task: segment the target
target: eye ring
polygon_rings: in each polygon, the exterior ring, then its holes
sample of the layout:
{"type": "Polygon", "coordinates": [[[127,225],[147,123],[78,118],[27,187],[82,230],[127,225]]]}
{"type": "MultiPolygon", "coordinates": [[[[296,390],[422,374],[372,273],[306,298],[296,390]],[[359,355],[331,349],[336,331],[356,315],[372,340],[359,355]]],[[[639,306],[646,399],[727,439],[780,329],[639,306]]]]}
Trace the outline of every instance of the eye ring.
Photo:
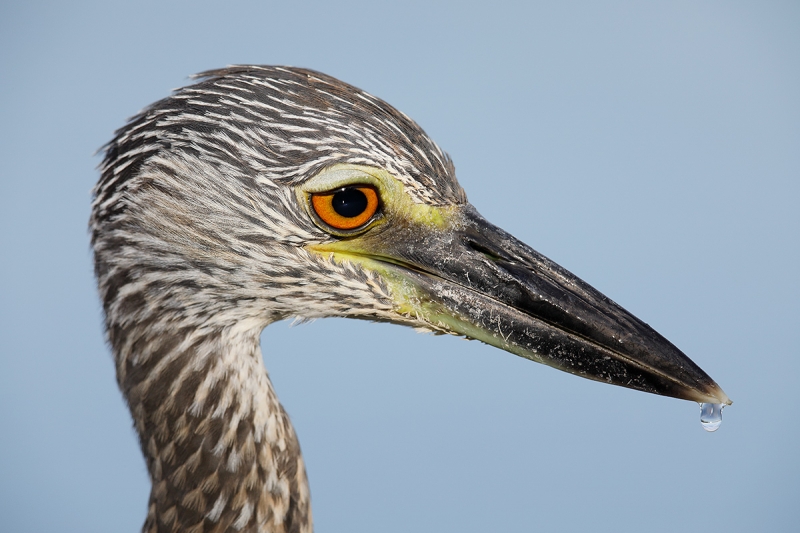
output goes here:
{"type": "Polygon", "coordinates": [[[378,210],[380,206],[378,194],[374,187],[367,185],[351,185],[332,191],[311,194],[311,206],[314,212],[323,223],[336,230],[345,231],[354,230],[362,227],[370,221],[378,210]]]}

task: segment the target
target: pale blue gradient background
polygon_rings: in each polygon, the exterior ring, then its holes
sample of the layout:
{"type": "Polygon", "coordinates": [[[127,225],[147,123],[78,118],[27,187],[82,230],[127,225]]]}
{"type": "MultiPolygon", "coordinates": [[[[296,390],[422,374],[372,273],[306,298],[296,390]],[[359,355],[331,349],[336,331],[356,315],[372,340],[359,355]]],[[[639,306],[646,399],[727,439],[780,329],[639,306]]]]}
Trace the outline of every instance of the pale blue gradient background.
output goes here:
{"type": "Polygon", "coordinates": [[[378,95],[416,119],[453,158],[469,198],[486,217],[582,277],[662,332],[712,375],[735,401],[715,435],[700,429],[697,405],[588,382],[526,361],[475,342],[419,335],[406,328],[330,319],[294,328],[276,323],[262,335],[267,366],[299,434],[309,470],[317,532],[416,531],[779,532],[800,530],[800,353],[800,5],[796,2],[721,1],[635,2],[466,3],[291,2],[3,2],[0,13],[0,530],[4,532],[139,532],[150,486],[102,334],[86,228],[97,157],[92,155],[129,116],[202,70],[234,63],[290,64],[322,70],[378,95]]]}

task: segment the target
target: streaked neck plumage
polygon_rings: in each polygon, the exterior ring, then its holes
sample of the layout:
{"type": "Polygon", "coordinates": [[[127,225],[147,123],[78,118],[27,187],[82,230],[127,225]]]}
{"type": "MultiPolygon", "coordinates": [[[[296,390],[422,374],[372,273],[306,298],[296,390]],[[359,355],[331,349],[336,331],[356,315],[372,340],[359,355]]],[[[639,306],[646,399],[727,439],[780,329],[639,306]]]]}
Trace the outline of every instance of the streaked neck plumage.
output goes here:
{"type": "Polygon", "coordinates": [[[288,417],[278,401],[264,366],[259,345],[259,335],[263,325],[245,323],[230,327],[176,328],[174,323],[153,323],[111,329],[119,383],[128,401],[146,460],[152,484],[145,532],[177,531],[310,532],[312,527],[309,493],[305,470],[296,436],[288,417]]]}

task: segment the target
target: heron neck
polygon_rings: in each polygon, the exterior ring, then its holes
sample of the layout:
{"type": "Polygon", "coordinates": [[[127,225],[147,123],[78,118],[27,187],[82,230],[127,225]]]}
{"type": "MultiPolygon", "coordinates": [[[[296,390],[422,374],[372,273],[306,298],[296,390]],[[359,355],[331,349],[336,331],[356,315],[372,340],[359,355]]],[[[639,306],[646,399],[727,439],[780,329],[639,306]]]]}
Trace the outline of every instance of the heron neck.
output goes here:
{"type": "Polygon", "coordinates": [[[148,514],[144,528],[146,532],[210,531],[275,532],[312,532],[312,525],[308,487],[304,465],[294,430],[274,391],[263,363],[259,342],[260,328],[245,329],[230,327],[211,331],[188,329],[176,334],[174,328],[152,328],[148,330],[170,331],[169,335],[142,335],[135,340],[124,334],[125,342],[115,342],[118,379],[132,413],[152,483],[148,514]]]}

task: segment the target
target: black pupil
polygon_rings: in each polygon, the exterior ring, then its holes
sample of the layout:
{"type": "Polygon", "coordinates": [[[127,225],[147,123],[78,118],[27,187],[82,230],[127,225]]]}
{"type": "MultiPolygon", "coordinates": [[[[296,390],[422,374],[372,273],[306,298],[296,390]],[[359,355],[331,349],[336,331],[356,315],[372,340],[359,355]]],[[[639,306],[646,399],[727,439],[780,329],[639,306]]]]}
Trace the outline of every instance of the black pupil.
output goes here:
{"type": "Polygon", "coordinates": [[[343,217],[352,218],[361,214],[367,209],[368,201],[366,195],[360,190],[353,187],[340,190],[333,195],[332,202],[332,206],[335,212],[343,217]]]}

